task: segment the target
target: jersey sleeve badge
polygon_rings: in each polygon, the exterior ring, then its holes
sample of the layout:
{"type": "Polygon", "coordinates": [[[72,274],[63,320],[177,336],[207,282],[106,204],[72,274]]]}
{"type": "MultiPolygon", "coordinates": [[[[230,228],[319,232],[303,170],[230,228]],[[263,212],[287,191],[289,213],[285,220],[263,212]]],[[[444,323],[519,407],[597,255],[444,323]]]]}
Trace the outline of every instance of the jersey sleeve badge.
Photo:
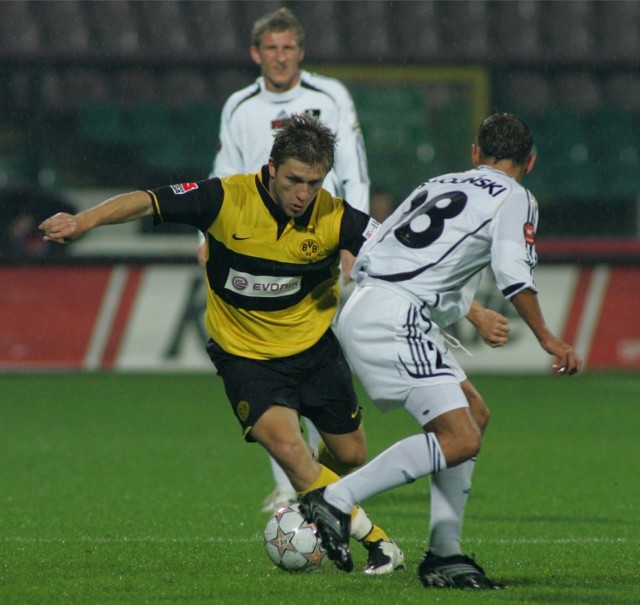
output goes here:
{"type": "Polygon", "coordinates": [[[536,241],[536,237],[535,226],[530,222],[525,223],[523,228],[525,241],[529,245],[534,245],[536,241]]]}
{"type": "Polygon", "coordinates": [[[171,188],[174,194],[179,195],[184,194],[188,192],[193,190],[198,189],[198,184],[194,182],[188,182],[184,183],[171,185],[171,188]]]}
{"type": "Polygon", "coordinates": [[[363,238],[366,240],[370,239],[376,232],[380,228],[380,223],[371,217],[363,234],[363,238]]]}

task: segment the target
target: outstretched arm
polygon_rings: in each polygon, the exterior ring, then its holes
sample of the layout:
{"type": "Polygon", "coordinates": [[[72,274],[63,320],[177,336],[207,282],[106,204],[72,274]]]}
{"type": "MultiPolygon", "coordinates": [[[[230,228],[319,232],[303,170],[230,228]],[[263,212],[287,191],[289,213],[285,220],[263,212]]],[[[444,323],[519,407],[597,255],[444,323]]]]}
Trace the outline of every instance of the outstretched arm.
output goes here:
{"type": "Polygon", "coordinates": [[[474,300],[466,317],[474,326],[486,344],[494,348],[501,347],[507,343],[510,330],[509,320],[503,315],[495,311],[484,307],[474,300]]]}
{"type": "Polygon", "coordinates": [[[130,193],[122,194],[109,199],[96,206],[75,215],[66,213],[59,213],[45,220],[39,225],[39,229],[44,232],[43,240],[66,244],[97,227],[104,225],[128,222],[153,214],[151,196],[146,191],[135,191],[130,193]]]}
{"type": "Polygon", "coordinates": [[[581,369],[582,359],[570,345],[557,338],[546,326],[539,304],[537,294],[531,290],[527,289],[515,294],[511,301],[521,317],[525,321],[536,337],[541,347],[550,354],[556,356],[556,362],[553,367],[558,375],[573,375],[581,369]]]}

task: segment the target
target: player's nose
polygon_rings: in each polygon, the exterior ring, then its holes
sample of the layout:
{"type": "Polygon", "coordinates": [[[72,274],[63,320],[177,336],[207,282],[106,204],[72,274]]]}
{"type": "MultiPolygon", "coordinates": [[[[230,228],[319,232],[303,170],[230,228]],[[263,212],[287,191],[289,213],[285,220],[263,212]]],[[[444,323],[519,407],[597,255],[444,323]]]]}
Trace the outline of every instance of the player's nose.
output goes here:
{"type": "Polygon", "coordinates": [[[307,201],[311,198],[313,194],[313,190],[309,185],[303,184],[298,187],[297,193],[297,198],[301,201],[307,201]]]}

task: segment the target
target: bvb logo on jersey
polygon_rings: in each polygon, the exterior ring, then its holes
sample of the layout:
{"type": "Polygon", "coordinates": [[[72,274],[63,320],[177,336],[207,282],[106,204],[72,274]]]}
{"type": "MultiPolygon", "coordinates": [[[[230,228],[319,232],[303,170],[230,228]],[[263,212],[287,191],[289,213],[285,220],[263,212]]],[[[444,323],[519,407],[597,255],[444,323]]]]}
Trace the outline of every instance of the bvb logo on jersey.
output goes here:
{"type": "Polygon", "coordinates": [[[238,417],[240,421],[245,422],[248,418],[250,410],[250,406],[248,402],[242,399],[238,404],[236,409],[238,417]]]}
{"type": "Polygon", "coordinates": [[[311,259],[316,257],[319,251],[319,247],[318,243],[314,240],[307,239],[303,241],[300,245],[300,251],[305,259],[311,259]]]}

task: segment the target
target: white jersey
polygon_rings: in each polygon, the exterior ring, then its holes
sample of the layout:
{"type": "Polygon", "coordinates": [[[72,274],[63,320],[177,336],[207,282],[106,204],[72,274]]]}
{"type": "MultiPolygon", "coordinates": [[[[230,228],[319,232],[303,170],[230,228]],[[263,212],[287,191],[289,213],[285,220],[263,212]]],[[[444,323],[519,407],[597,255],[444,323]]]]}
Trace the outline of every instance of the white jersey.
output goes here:
{"type": "Polygon", "coordinates": [[[272,149],[274,132],[283,119],[295,113],[308,113],[317,117],[337,135],[338,139],[334,169],[328,174],[323,186],[333,194],[346,200],[351,206],[369,213],[369,181],[364,144],[353,101],[345,86],[338,80],[303,71],[300,80],[294,88],[283,93],[272,93],[265,88],[264,78],[260,77],[251,85],[231,95],[223,106],[219,138],[220,147],[215,158],[211,175],[217,177],[256,172],[266,163],[272,149]]]}
{"type": "Polygon", "coordinates": [[[382,225],[374,237],[366,243],[358,255],[352,273],[358,284],[370,283],[389,288],[410,297],[419,305],[427,305],[429,317],[443,328],[467,315],[478,284],[480,272],[490,264],[498,286],[505,297],[510,298],[526,288],[537,292],[533,277],[533,269],[537,261],[535,239],[538,217],[537,202],[530,192],[504,172],[484,165],[469,171],[438,176],[419,186],[382,225]]]}

